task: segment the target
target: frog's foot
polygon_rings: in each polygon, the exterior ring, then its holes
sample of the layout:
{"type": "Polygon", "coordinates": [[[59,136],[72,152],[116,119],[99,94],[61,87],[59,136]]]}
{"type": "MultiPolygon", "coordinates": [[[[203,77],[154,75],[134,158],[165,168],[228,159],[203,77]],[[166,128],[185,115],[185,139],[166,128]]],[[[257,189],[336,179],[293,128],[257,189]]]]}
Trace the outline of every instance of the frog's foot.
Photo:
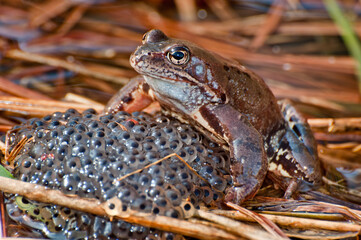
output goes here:
{"type": "Polygon", "coordinates": [[[294,178],[289,182],[289,184],[286,190],[285,189],[284,198],[286,199],[290,199],[293,194],[298,188],[299,184],[299,180],[294,178]]]}
{"type": "Polygon", "coordinates": [[[253,198],[256,194],[261,185],[263,181],[253,178],[255,179],[251,179],[247,180],[247,183],[242,184],[244,185],[234,186],[232,187],[227,190],[225,198],[224,197],[225,202],[228,202],[241,203],[247,199],[249,199],[253,198]]]}
{"type": "Polygon", "coordinates": [[[104,110],[104,113],[124,111],[133,112],[142,110],[147,107],[154,102],[151,96],[149,87],[145,81],[143,76],[137,76],[132,79],[127,85],[119,90],[110,100],[107,104],[104,110]]]}

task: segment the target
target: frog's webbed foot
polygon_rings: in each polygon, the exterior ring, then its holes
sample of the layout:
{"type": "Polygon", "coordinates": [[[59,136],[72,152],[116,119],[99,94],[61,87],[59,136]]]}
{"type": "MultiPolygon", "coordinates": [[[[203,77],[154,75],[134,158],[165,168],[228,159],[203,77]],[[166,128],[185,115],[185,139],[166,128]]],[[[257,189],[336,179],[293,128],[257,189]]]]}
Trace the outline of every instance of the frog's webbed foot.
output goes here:
{"type": "Polygon", "coordinates": [[[143,76],[138,76],[131,79],[131,81],[118,91],[109,101],[106,106],[104,110],[105,113],[123,111],[131,112],[143,110],[144,108],[148,106],[154,101],[149,94],[150,89],[148,85],[145,81],[143,76]]]}
{"type": "Polygon", "coordinates": [[[231,162],[231,168],[230,168],[233,180],[233,187],[229,188],[226,193],[225,201],[230,201],[239,204],[245,200],[253,197],[257,192],[262,184],[267,172],[267,167],[268,163],[264,149],[262,135],[249,123],[248,119],[228,104],[215,106],[209,105],[202,108],[200,113],[208,122],[209,127],[214,129],[214,132],[222,138],[227,141],[230,148],[231,162]]]}

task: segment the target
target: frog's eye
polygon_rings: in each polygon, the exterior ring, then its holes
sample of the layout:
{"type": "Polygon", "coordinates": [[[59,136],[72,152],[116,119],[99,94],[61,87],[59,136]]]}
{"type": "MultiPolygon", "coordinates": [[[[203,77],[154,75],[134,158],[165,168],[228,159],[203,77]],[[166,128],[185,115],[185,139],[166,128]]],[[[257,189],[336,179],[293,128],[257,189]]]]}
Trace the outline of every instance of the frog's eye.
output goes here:
{"type": "Polygon", "coordinates": [[[175,47],[171,49],[170,49],[167,54],[167,57],[170,62],[176,65],[181,65],[186,64],[189,60],[189,51],[187,48],[183,47],[175,47]]]}

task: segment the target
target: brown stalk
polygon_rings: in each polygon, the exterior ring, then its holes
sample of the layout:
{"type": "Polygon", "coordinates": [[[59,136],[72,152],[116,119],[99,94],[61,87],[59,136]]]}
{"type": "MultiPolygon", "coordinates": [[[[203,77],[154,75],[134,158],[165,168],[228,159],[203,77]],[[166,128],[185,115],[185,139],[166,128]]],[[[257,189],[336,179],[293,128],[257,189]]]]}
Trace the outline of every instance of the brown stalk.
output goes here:
{"type": "Polygon", "coordinates": [[[6,139],[6,143],[5,156],[4,160],[7,162],[9,162],[11,167],[14,167],[14,162],[13,162],[16,157],[26,144],[34,139],[33,137],[32,137],[28,139],[24,136],[16,145],[9,154],[8,149],[9,148],[8,141],[8,135],[7,133],[6,139]]]}
{"type": "Polygon", "coordinates": [[[57,34],[64,35],[72,29],[79,21],[81,19],[88,8],[90,6],[87,4],[81,4],[74,7],[74,8],[69,15],[62,25],[59,28],[57,32],[57,34]]]}
{"type": "Polygon", "coordinates": [[[286,237],[274,236],[251,225],[245,224],[240,222],[234,221],[228,218],[218,216],[209,212],[201,210],[197,211],[196,212],[196,216],[203,219],[213,222],[220,225],[224,227],[224,229],[247,239],[255,239],[259,240],[268,239],[273,240],[278,239],[289,239],[286,237]]]}
{"type": "Polygon", "coordinates": [[[43,100],[51,100],[51,98],[38,92],[34,91],[16,84],[7,79],[0,77],[0,90],[6,92],[15,96],[26,98],[36,99],[43,100]]]}
{"type": "Polygon", "coordinates": [[[314,132],[314,135],[316,139],[321,141],[338,142],[361,142],[361,131],[351,131],[353,132],[337,133],[318,132],[314,132]]]}
{"type": "Polygon", "coordinates": [[[235,13],[229,5],[227,0],[206,0],[206,2],[208,5],[217,16],[222,20],[226,20],[231,19],[236,17],[236,15],[235,13]]]}
{"type": "MultiPolygon", "coordinates": [[[[189,169],[197,176],[202,180],[207,183],[209,182],[201,176],[181,157],[177,154],[175,153],[171,153],[173,154],[170,154],[140,169],[134,171],[119,178],[113,181],[120,181],[124,179],[137,173],[139,173],[148,168],[159,163],[172,157],[176,157],[186,165],[188,169],[189,169]]],[[[120,125],[119,122],[118,125],[120,125]]]]}
{"type": "Polygon", "coordinates": [[[140,43],[142,38],[142,34],[137,33],[122,27],[114,25],[109,23],[91,19],[87,18],[83,18],[85,19],[80,20],[79,25],[87,29],[106,34],[110,34],[118,37],[127,39],[138,42],[140,43]]]}
{"type": "Polygon", "coordinates": [[[110,215],[108,205],[113,202],[109,201],[103,203],[94,199],[89,199],[66,195],[57,190],[51,190],[41,186],[3,177],[0,177],[0,190],[4,192],[21,195],[31,200],[63,206],[76,210],[102,216],[108,216],[118,218],[128,222],[158,229],[166,231],[170,231],[192,237],[203,239],[239,239],[234,235],[221,230],[205,226],[200,224],[190,223],[184,220],[180,220],[168,217],[142,213],[134,211],[128,212],[124,212],[120,209],[118,209],[110,215]]]}
{"type": "Polygon", "coordinates": [[[174,1],[177,7],[181,20],[186,22],[195,21],[197,18],[196,9],[196,5],[195,0],[176,0],[174,1]]]}
{"type": "Polygon", "coordinates": [[[327,131],[332,132],[344,131],[348,129],[361,129],[361,118],[314,118],[312,119],[308,119],[308,124],[309,122],[310,126],[316,129],[327,129],[327,131]]]}
{"type": "Polygon", "coordinates": [[[61,14],[69,9],[74,3],[70,0],[64,0],[60,1],[56,0],[50,0],[42,4],[33,4],[32,9],[30,9],[30,26],[33,27],[37,27],[45,23],[46,22],[50,19],[55,17],[56,16],[61,14]]]}
{"type": "MultiPolygon", "coordinates": [[[[93,77],[108,81],[122,84],[126,84],[129,80],[128,78],[124,78],[121,74],[117,76],[118,75],[113,75],[108,73],[100,72],[87,67],[76,63],[72,63],[64,60],[51,57],[39,54],[26,52],[17,49],[13,49],[6,52],[5,55],[7,58],[17,59],[44,64],[62,68],[67,69],[74,72],[93,77]]],[[[113,69],[113,72],[117,70],[109,67],[103,67],[109,69],[113,69]]],[[[92,64],[93,69],[95,66],[95,64],[92,64]]],[[[101,68],[100,66],[97,68],[101,68]]]]}
{"type": "Polygon", "coordinates": [[[253,219],[263,227],[268,232],[274,236],[281,239],[288,239],[288,238],[281,230],[277,225],[265,217],[249,210],[247,210],[247,209],[230,202],[227,202],[226,205],[250,217],[253,219]]]}
{"type": "Polygon", "coordinates": [[[0,96],[0,109],[5,111],[18,113],[31,116],[44,116],[50,114],[57,111],[62,112],[66,111],[67,109],[72,108],[76,109],[79,111],[83,111],[90,108],[94,108],[97,112],[101,112],[103,109],[103,105],[88,105],[76,103],[63,102],[54,100],[46,100],[26,99],[18,98],[14,97],[0,96]]]}
{"type": "Polygon", "coordinates": [[[284,0],[276,0],[274,1],[273,1],[272,5],[268,13],[268,15],[263,25],[258,28],[258,30],[249,47],[252,50],[256,50],[262,46],[266,40],[268,36],[269,35],[276,30],[282,19],[284,9],[284,5],[286,4],[284,0]]]}
{"type": "Polygon", "coordinates": [[[320,145],[318,147],[319,156],[321,161],[327,165],[330,165],[334,167],[341,167],[348,168],[352,169],[361,168],[361,163],[360,159],[361,155],[358,153],[352,152],[348,150],[338,149],[330,149],[320,145]]]}
{"type": "MultiPolygon", "coordinates": [[[[287,227],[307,229],[322,229],[334,231],[339,231],[346,232],[350,231],[353,232],[357,232],[361,231],[361,226],[358,224],[350,223],[335,221],[319,220],[296,217],[282,216],[267,214],[262,214],[261,212],[260,216],[261,215],[265,217],[275,223],[283,227],[287,227]]],[[[243,221],[255,222],[254,219],[244,214],[237,211],[213,210],[212,213],[224,216],[230,218],[243,221]]]]}

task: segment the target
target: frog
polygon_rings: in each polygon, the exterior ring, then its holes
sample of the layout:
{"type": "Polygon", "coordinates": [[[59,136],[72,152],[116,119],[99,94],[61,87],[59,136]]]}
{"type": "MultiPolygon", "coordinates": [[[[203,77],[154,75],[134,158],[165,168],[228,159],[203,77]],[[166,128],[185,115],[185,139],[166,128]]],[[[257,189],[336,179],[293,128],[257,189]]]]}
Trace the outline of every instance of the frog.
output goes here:
{"type": "Polygon", "coordinates": [[[302,180],[316,184],[320,182],[321,170],[316,151],[316,143],[309,125],[296,108],[287,100],[279,102],[263,79],[234,59],[228,59],[207,50],[189,41],[169,37],[160,30],[154,29],[144,34],[141,45],[131,54],[130,64],[140,75],[134,78],[114,95],[105,108],[104,112],[127,111],[131,112],[143,110],[154,102],[158,102],[164,114],[189,124],[205,134],[209,138],[224,146],[229,152],[231,160],[229,166],[233,185],[226,189],[224,201],[239,204],[254,197],[262,185],[267,175],[272,179],[286,179],[279,181],[284,189],[286,198],[291,197],[302,180]]]}

